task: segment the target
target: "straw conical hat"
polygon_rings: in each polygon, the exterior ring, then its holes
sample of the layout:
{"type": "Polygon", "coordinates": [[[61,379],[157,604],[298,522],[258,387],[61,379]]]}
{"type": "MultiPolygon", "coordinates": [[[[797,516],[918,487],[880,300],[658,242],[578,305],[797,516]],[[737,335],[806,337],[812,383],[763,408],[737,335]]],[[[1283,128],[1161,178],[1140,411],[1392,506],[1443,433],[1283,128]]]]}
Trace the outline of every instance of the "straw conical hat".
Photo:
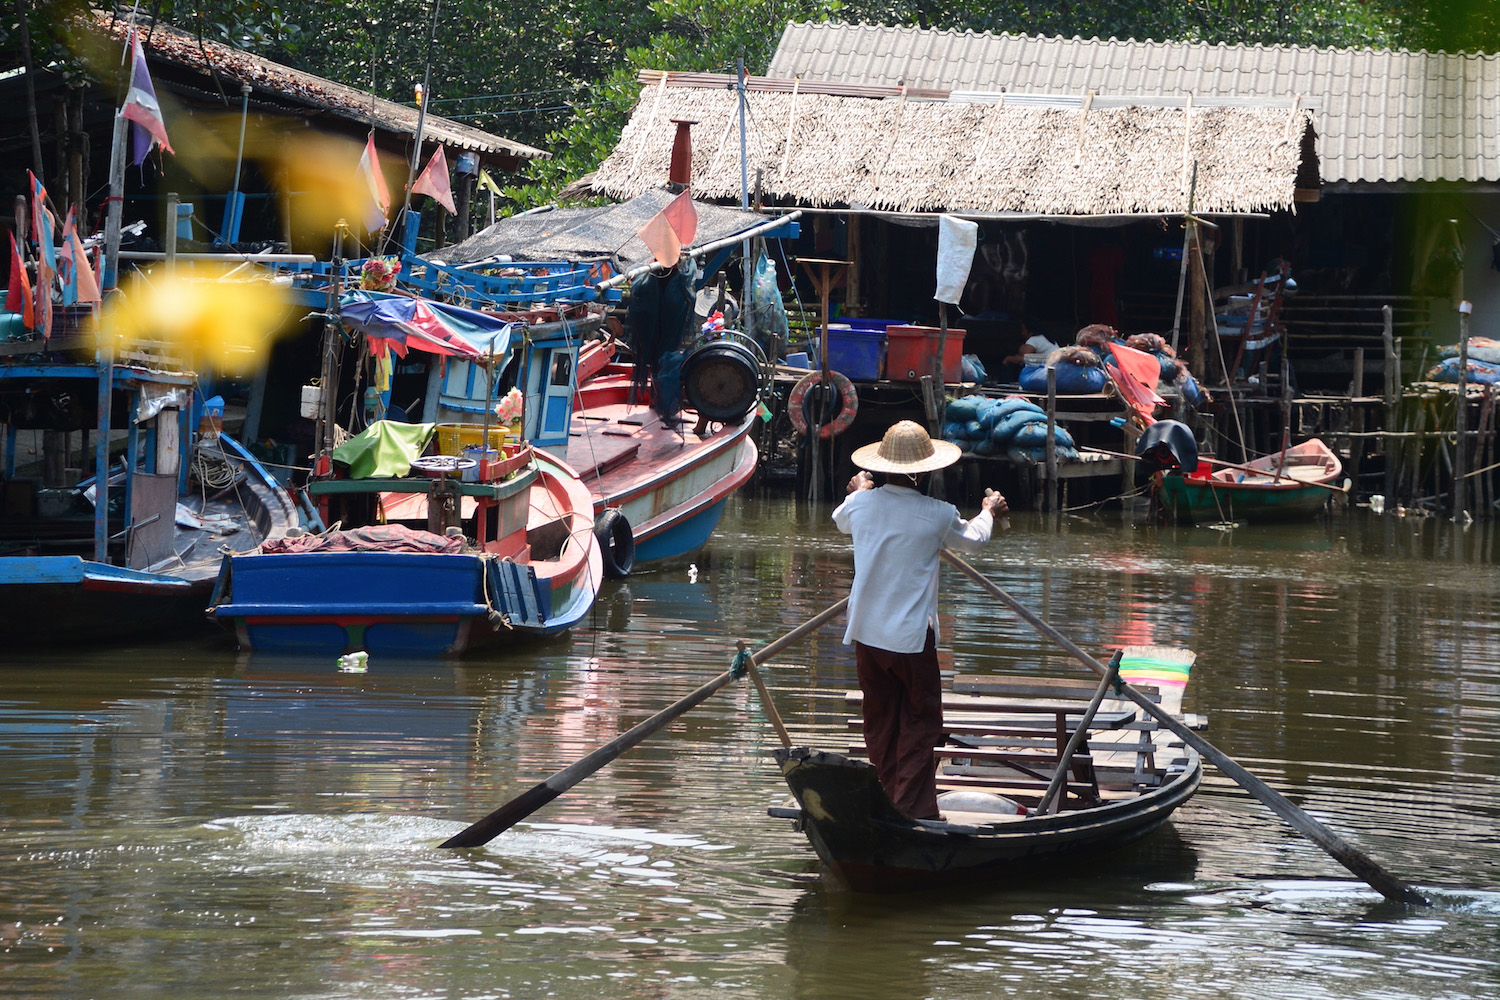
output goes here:
{"type": "Polygon", "coordinates": [[[889,428],[880,442],[866,445],[855,450],[851,457],[854,464],[869,471],[885,473],[914,474],[932,471],[951,465],[959,459],[961,452],[958,446],[946,441],[933,441],[923,427],[914,421],[903,420],[889,428]]]}

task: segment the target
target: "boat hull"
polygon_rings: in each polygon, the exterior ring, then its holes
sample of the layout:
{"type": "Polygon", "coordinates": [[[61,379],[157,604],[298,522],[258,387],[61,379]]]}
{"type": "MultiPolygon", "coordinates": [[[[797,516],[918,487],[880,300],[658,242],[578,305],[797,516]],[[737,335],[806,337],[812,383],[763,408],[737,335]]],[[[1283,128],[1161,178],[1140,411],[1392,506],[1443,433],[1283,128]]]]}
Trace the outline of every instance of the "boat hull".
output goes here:
{"type": "Polygon", "coordinates": [[[0,643],[18,646],[83,645],[128,639],[185,637],[212,630],[212,622],[203,614],[212,596],[222,548],[251,549],[269,539],[278,538],[299,521],[294,503],[266,470],[235,440],[222,436],[222,453],[243,465],[244,477],[230,497],[206,507],[192,497],[184,498],[198,504],[196,512],[174,497],[176,527],[164,550],[170,554],[151,567],[132,569],[77,554],[0,556],[0,643]],[[198,527],[186,527],[201,515],[207,515],[198,527]]]}
{"type": "Polygon", "coordinates": [[[592,603],[585,591],[569,586],[552,587],[526,567],[521,581],[529,594],[508,594],[490,578],[501,571],[498,561],[478,555],[430,555],[376,552],[314,553],[239,556],[231,561],[233,600],[214,609],[215,616],[233,627],[241,648],[266,652],[334,654],[358,650],[389,656],[456,655],[559,634],[580,619],[592,603]]]}
{"type": "Polygon", "coordinates": [[[1208,462],[1201,462],[1197,470],[1185,475],[1158,475],[1157,496],[1162,509],[1178,521],[1193,523],[1241,520],[1255,522],[1307,519],[1325,509],[1330,498],[1341,492],[1335,484],[1342,472],[1342,462],[1322,441],[1312,439],[1280,453],[1259,459],[1245,465],[1216,468],[1208,462]]]}
{"type": "Polygon", "coordinates": [[[631,527],[637,565],[686,557],[704,545],[720,521],[727,498],[752,478],[760,458],[751,433],[755,418],[753,414],[701,437],[691,430],[692,414],[681,429],[666,428],[651,408],[628,403],[629,377],[614,370],[580,389],[568,456],[593,494],[596,519],[608,509],[619,509],[631,527]]]}
{"type": "Polygon", "coordinates": [[[1159,498],[1162,508],[1179,521],[1200,523],[1224,520],[1268,521],[1304,519],[1315,515],[1324,509],[1331,494],[1328,489],[1318,486],[1292,486],[1272,488],[1231,484],[1217,484],[1168,475],[1160,481],[1159,498]]]}
{"type": "Polygon", "coordinates": [[[0,594],[6,609],[0,620],[0,642],[8,645],[81,644],[199,630],[208,624],[202,613],[211,591],[212,580],[189,581],[171,576],[103,564],[75,556],[37,556],[0,559],[0,594]]]}
{"type": "Polygon", "coordinates": [[[242,649],[265,652],[336,655],[353,651],[404,657],[455,656],[553,636],[568,630],[590,611],[603,575],[599,548],[592,532],[591,499],[574,471],[553,457],[537,451],[538,475],[518,498],[538,524],[555,519],[573,524],[557,557],[532,561],[502,557],[494,552],[320,551],[239,554],[225,557],[211,613],[232,629],[242,649]]]}
{"type": "Polygon", "coordinates": [[[896,809],[885,794],[871,765],[839,755],[799,747],[779,749],[773,753],[800,808],[800,825],[819,857],[851,890],[866,892],[907,891],[961,884],[1020,882],[1097,857],[1099,852],[1128,844],[1156,830],[1195,793],[1201,778],[1201,762],[1196,754],[1187,750],[1186,765],[1143,794],[1092,807],[974,827],[913,820],[896,809]]]}

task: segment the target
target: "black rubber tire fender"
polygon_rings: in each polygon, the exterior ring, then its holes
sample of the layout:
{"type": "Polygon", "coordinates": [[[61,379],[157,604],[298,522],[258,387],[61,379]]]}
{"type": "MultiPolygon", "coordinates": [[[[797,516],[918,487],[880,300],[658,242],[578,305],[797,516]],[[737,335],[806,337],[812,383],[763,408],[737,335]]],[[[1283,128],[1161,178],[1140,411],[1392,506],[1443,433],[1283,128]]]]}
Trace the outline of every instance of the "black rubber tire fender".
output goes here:
{"type": "Polygon", "coordinates": [[[595,520],[594,533],[599,544],[606,578],[621,579],[628,577],[633,569],[635,561],[635,546],[632,528],[623,512],[617,508],[608,508],[595,520]]]}

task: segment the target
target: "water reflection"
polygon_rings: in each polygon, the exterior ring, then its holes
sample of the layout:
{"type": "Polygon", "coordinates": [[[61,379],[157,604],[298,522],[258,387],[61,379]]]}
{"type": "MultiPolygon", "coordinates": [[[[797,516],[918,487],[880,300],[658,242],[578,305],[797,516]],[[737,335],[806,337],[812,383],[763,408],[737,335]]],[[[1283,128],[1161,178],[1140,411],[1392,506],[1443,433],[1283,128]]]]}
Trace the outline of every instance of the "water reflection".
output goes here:
{"type": "MultiPolygon", "coordinates": [[[[1500,757],[1500,595],[1494,527],[1374,517],[1363,511],[1307,525],[1221,532],[1072,518],[1055,531],[1024,515],[975,564],[1096,655],[1120,644],[1169,643],[1198,653],[1185,707],[1210,718],[1205,736],[1439,903],[1429,912],[1390,906],[1216,772],[1164,831],[1057,880],[910,897],[860,897],[825,886],[804,837],[764,813],[787,792],[763,751],[776,738],[751,687],[731,686],[480,851],[442,852],[435,844],[725,669],[739,637],[758,645],[790,630],[847,592],[851,555],[823,509],[780,497],[737,498],[712,545],[693,561],[608,586],[586,627],[516,655],[448,662],[372,660],[365,674],[342,674],[333,660],[245,656],[218,640],[63,653],[0,654],[0,832],[0,973],[10,996],[216,996],[249,989],[265,997],[473,996],[884,997],[1500,997],[1494,945],[1500,938],[1500,808],[1491,792],[1500,757]]],[[[1084,677],[1079,667],[965,580],[944,577],[945,663],[966,673],[1021,669],[1084,677]]],[[[779,710],[798,739],[837,747],[849,741],[843,691],[855,683],[852,659],[835,624],[765,667],[779,710]]]]}

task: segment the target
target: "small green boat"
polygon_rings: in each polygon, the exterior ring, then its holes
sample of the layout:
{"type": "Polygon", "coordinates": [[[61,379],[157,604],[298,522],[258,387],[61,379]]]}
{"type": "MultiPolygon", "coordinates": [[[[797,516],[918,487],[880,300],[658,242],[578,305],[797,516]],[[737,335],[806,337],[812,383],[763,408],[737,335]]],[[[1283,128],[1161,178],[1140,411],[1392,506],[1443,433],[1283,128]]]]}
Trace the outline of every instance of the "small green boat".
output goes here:
{"type": "Polygon", "coordinates": [[[1210,459],[1200,461],[1196,470],[1187,474],[1158,474],[1156,489],[1159,506],[1180,522],[1207,523],[1241,520],[1253,522],[1306,518],[1322,510],[1331,496],[1347,491],[1347,483],[1336,483],[1343,471],[1340,458],[1319,439],[1314,438],[1280,452],[1238,466],[1210,459]]]}

